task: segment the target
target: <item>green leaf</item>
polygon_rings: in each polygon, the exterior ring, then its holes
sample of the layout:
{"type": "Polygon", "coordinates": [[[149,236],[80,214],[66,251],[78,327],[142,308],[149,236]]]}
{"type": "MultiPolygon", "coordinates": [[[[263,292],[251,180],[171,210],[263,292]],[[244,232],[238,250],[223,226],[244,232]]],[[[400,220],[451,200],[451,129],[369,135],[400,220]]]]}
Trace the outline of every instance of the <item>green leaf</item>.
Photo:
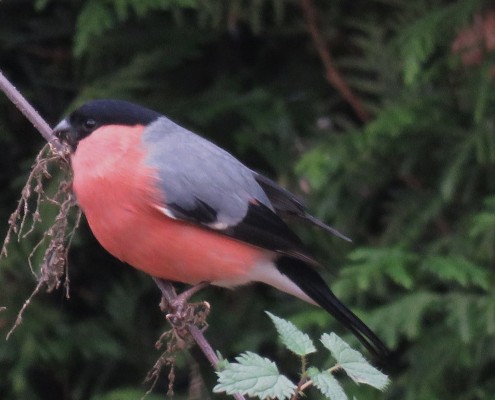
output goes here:
{"type": "Polygon", "coordinates": [[[276,328],[280,338],[284,345],[291,351],[297,355],[304,356],[317,351],[308,335],[302,332],[293,324],[266,311],[267,314],[272,320],[276,328]]]}
{"type": "Polygon", "coordinates": [[[420,336],[422,332],[422,323],[427,314],[438,307],[441,302],[441,298],[438,294],[425,291],[416,291],[405,295],[391,303],[381,307],[374,311],[367,321],[373,326],[381,327],[381,337],[392,347],[397,346],[403,336],[412,341],[417,340],[420,336]]]}
{"type": "Polygon", "coordinates": [[[194,0],[143,0],[139,1],[127,0],[99,1],[101,0],[89,0],[85,4],[78,16],[74,41],[74,55],[79,58],[88,51],[94,40],[101,36],[106,32],[114,28],[117,24],[130,18],[131,12],[137,15],[140,19],[155,10],[165,10],[174,7],[195,7],[198,3],[194,0]]]}
{"type": "Polygon", "coordinates": [[[364,247],[358,248],[349,254],[349,258],[353,264],[342,272],[342,276],[349,279],[355,279],[358,289],[365,290],[375,286],[377,281],[384,275],[388,276],[391,279],[397,284],[409,289],[413,287],[414,282],[411,267],[417,259],[417,255],[399,246],[394,247],[372,248],[364,247]]]}
{"type": "Polygon", "coordinates": [[[91,0],[86,3],[79,14],[76,26],[76,30],[74,38],[74,46],[73,50],[76,57],[82,56],[89,48],[92,39],[111,29],[115,25],[116,21],[115,17],[111,10],[105,2],[91,0]]]}
{"type": "Polygon", "coordinates": [[[424,268],[430,272],[436,275],[443,280],[453,281],[464,287],[468,287],[473,286],[482,288],[486,290],[490,289],[490,284],[489,275],[485,269],[461,256],[456,257],[452,256],[431,256],[424,261],[424,268]]]}
{"type": "Polygon", "coordinates": [[[245,352],[236,358],[237,363],[230,363],[223,371],[217,372],[219,383],[212,389],[216,393],[225,392],[229,394],[239,393],[243,395],[253,396],[257,396],[262,399],[271,398],[283,399],[290,398],[297,387],[286,377],[280,374],[275,363],[252,352],[245,352]]]}
{"type": "Polygon", "coordinates": [[[475,299],[476,295],[474,298],[465,295],[453,294],[449,296],[447,306],[450,310],[448,317],[449,322],[454,323],[458,330],[463,342],[467,343],[473,340],[473,330],[477,328],[476,321],[474,319],[475,299]]]}
{"type": "Polygon", "coordinates": [[[473,150],[473,139],[471,138],[458,146],[455,154],[444,169],[444,174],[439,188],[443,198],[446,201],[451,201],[454,196],[459,189],[459,186],[462,181],[462,178],[466,171],[466,163],[468,163],[473,150]]]}
{"type": "Polygon", "coordinates": [[[453,31],[467,21],[476,8],[476,2],[469,0],[461,0],[442,7],[434,7],[413,23],[404,28],[400,34],[398,42],[399,50],[402,54],[404,65],[404,82],[408,85],[416,84],[420,77],[427,60],[437,48],[450,40],[453,31]]]}
{"type": "Polygon", "coordinates": [[[470,238],[477,245],[476,251],[478,258],[485,259],[491,261],[495,256],[495,248],[493,244],[495,241],[495,196],[489,196],[484,201],[484,208],[479,212],[474,215],[471,219],[469,233],[470,238]]]}
{"type": "Polygon", "coordinates": [[[321,341],[325,347],[331,351],[333,357],[337,360],[338,364],[342,367],[350,378],[357,383],[363,383],[381,390],[385,389],[389,382],[388,376],[384,374],[366,361],[364,357],[358,352],[352,348],[335,334],[331,333],[330,335],[326,334],[322,334],[321,341]]]}
{"type": "Polygon", "coordinates": [[[48,5],[50,0],[36,0],[34,4],[34,9],[39,12],[45,10],[47,6],[48,5]]]}
{"type": "Polygon", "coordinates": [[[384,140],[400,136],[416,123],[418,111],[415,103],[410,104],[389,106],[381,110],[374,120],[365,126],[365,133],[369,140],[373,139],[384,140]]]}
{"type": "Polygon", "coordinates": [[[315,387],[319,389],[322,394],[327,398],[333,400],[347,400],[347,396],[342,388],[339,383],[329,371],[325,371],[321,372],[316,367],[310,367],[307,372],[315,387]]]}

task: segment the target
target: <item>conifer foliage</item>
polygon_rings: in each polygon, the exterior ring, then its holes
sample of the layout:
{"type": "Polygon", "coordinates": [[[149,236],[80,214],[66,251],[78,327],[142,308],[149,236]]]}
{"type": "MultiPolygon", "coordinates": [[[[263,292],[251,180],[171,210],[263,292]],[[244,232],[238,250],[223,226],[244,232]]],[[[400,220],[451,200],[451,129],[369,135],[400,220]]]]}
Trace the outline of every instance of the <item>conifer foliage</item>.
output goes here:
{"type": "MultiPolygon", "coordinates": [[[[495,9],[489,0],[326,0],[73,0],[5,0],[0,2],[0,67],[51,123],[87,99],[110,96],[135,101],[156,109],[229,150],[253,168],[266,173],[305,199],[312,211],[353,239],[352,244],[302,227],[295,227],[329,271],[322,271],[333,290],[381,336],[394,353],[396,363],[384,369],[392,380],[384,393],[350,385],[344,391],[361,399],[488,399],[493,397],[495,348],[495,9]]],[[[113,260],[96,244],[84,223],[73,242],[69,257],[70,301],[55,293],[39,296],[26,311],[23,323],[7,342],[0,342],[0,391],[2,399],[138,399],[148,390],[141,382],[159,355],[153,346],[165,324],[156,306],[160,295],[149,278],[113,260]]],[[[231,293],[210,288],[200,294],[212,305],[207,336],[228,360],[250,351],[275,361],[288,376],[299,371],[294,359],[281,353],[262,311],[269,310],[292,321],[316,338],[333,329],[345,336],[336,323],[318,309],[263,287],[250,287],[231,293]]],[[[33,158],[44,143],[5,98],[0,96],[0,140],[4,151],[0,160],[0,219],[5,227],[33,158]]],[[[25,258],[48,225],[43,218],[38,231],[18,245],[12,244],[8,259],[0,262],[0,335],[5,335],[15,321],[16,314],[35,284],[25,258]]],[[[162,398],[172,377],[177,398],[222,398],[212,392],[217,375],[194,352],[177,355],[175,370],[163,373],[149,399],[162,398]]],[[[53,213],[49,204],[41,204],[41,215],[53,213]]],[[[41,256],[34,254],[34,266],[41,256]]]]}

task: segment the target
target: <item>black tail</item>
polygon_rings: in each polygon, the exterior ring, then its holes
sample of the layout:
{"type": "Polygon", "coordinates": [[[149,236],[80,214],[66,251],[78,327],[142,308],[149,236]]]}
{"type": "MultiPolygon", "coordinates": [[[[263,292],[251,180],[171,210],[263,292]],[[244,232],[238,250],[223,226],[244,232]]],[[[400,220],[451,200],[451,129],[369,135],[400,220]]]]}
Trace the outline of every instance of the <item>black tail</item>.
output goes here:
{"type": "Polygon", "coordinates": [[[357,337],[373,356],[383,361],[389,358],[390,352],[380,339],[376,336],[374,332],[369,328],[351,311],[336,297],[319,274],[311,267],[301,260],[286,256],[282,256],[275,262],[279,271],[290,279],[305,293],[313,300],[324,309],[331,314],[357,337]]]}

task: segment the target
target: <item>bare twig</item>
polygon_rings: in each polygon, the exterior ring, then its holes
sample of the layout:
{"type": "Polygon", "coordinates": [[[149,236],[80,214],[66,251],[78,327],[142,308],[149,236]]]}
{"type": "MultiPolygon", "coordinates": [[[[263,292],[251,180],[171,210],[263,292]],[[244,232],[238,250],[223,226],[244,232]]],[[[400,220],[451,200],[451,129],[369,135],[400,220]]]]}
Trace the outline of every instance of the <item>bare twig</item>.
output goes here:
{"type": "Polygon", "coordinates": [[[56,152],[63,152],[64,147],[56,137],[54,136],[50,127],[39,114],[14,86],[10,82],[0,70],[0,89],[35,127],[56,152]]]}
{"type": "Polygon", "coordinates": [[[344,80],[333,61],[327,46],[326,42],[319,29],[318,24],[317,12],[314,4],[312,0],[298,0],[303,11],[305,21],[314,45],[325,68],[327,81],[336,89],[349,104],[361,121],[366,122],[370,120],[370,114],[363,106],[359,98],[354,93],[344,80]]]}

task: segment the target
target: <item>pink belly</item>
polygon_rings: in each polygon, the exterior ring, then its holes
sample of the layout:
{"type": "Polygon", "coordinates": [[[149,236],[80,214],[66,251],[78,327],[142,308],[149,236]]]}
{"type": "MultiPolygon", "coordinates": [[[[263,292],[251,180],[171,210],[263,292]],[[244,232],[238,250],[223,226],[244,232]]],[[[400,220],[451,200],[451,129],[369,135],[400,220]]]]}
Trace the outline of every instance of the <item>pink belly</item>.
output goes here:
{"type": "Polygon", "coordinates": [[[157,212],[146,215],[121,210],[117,219],[113,223],[90,212],[86,212],[91,228],[99,241],[108,251],[118,258],[151,275],[170,280],[193,284],[203,281],[230,281],[234,282],[248,280],[247,276],[251,268],[258,262],[269,257],[259,249],[211,232],[197,228],[189,224],[173,220],[157,212]],[[125,212],[131,214],[124,217],[125,212]],[[118,232],[118,238],[114,235],[118,232]]]}

